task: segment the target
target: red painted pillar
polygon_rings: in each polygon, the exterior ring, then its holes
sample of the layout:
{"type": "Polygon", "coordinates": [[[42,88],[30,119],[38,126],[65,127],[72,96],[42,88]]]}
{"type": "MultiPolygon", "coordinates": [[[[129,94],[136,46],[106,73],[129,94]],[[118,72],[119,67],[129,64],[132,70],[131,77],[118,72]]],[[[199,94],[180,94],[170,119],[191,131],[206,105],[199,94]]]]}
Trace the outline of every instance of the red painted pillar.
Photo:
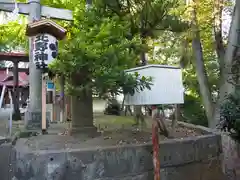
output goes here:
{"type": "Polygon", "coordinates": [[[43,134],[46,133],[47,128],[47,124],[46,119],[47,121],[46,117],[47,119],[46,114],[46,78],[43,73],[42,76],[42,132],[43,134]]]}
{"type": "MultiPolygon", "coordinates": [[[[156,114],[154,114],[152,118],[153,118],[152,129],[152,135],[153,151],[153,157],[154,173],[154,180],[160,180],[160,161],[159,156],[160,158],[159,153],[159,141],[158,124],[156,114]]],[[[154,106],[152,108],[152,113],[153,111],[153,110],[157,108],[158,107],[154,106]]]]}

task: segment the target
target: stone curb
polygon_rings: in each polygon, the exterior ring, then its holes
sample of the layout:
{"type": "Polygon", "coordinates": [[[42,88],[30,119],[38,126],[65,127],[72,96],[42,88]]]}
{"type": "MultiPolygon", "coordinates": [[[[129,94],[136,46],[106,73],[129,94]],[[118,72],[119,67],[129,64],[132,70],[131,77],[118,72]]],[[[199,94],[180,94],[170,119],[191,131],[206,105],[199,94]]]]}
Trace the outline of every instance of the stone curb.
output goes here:
{"type": "MultiPolygon", "coordinates": [[[[15,176],[20,179],[29,180],[34,178],[32,177],[40,177],[40,179],[44,179],[46,175],[42,172],[50,173],[48,176],[64,175],[70,179],[85,179],[86,176],[90,180],[143,180],[152,179],[153,164],[152,161],[152,143],[140,144],[136,144],[116,146],[110,146],[90,148],[73,149],[39,150],[31,149],[31,147],[25,147],[26,139],[20,139],[14,148],[15,148],[17,154],[16,161],[17,162],[15,176]]],[[[221,135],[205,127],[192,125],[187,123],[179,122],[179,125],[193,129],[200,130],[206,134],[198,136],[187,137],[182,139],[170,139],[160,142],[160,160],[162,172],[161,174],[162,178],[169,177],[177,171],[181,174],[184,174],[183,168],[187,166],[187,175],[193,170],[197,172],[199,168],[203,167],[210,168],[220,165],[222,150],[221,139],[221,135]],[[211,167],[212,161],[216,163],[211,167]]],[[[20,134],[25,132],[19,132],[15,134],[15,141],[22,136],[20,134]]],[[[205,180],[216,180],[209,178],[205,180]]],[[[174,175],[175,179],[179,175],[174,175]]],[[[61,178],[55,178],[59,180],[61,178]]]]}
{"type": "Polygon", "coordinates": [[[15,145],[18,139],[21,138],[33,136],[37,136],[35,135],[39,133],[35,131],[30,131],[24,130],[26,131],[18,131],[11,137],[10,142],[13,144],[11,145],[15,145]]]}
{"type": "MultiPolygon", "coordinates": [[[[211,134],[222,134],[216,129],[211,129],[200,125],[196,125],[180,121],[176,122],[182,127],[192,128],[193,129],[197,129],[202,131],[208,134],[210,133],[211,134]]],[[[170,120],[166,120],[170,122],[172,121],[170,120]]]]}

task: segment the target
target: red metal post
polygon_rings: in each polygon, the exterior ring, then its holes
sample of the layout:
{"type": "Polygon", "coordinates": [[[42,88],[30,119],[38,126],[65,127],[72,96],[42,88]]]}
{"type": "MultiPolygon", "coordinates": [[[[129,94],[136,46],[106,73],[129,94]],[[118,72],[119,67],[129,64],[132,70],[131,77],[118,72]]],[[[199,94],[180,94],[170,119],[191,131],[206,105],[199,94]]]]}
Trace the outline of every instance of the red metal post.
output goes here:
{"type": "Polygon", "coordinates": [[[47,128],[46,125],[47,124],[46,119],[46,82],[44,74],[42,74],[42,132],[43,134],[46,133],[47,128]]]}
{"type": "MultiPolygon", "coordinates": [[[[155,114],[151,117],[153,118],[152,129],[152,135],[153,151],[153,157],[154,173],[154,180],[160,180],[160,161],[159,157],[160,159],[159,152],[159,138],[158,127],[158,123],[156,115],[155,114]]],[[[157,107],[152,107],[152,113],[154,112],[153,110],[157,107]]]]}

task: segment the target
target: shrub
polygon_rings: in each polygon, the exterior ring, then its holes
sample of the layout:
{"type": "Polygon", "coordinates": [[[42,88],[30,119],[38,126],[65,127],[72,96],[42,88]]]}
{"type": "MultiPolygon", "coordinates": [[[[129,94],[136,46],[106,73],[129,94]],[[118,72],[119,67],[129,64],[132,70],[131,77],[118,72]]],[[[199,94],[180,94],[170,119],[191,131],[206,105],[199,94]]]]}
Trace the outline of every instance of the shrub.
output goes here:
{"type": "Polygon", "coordinates": [[[121,106],[116,99],[112,98],[110,99],[108,99],[107,104],[107,106],[104,111],[104,114],[109,115],[120,115],[121,111],[121,106]]]}
{"type": "Polygon", "coordinates": [[[207,128],[208,124],[207,117],[206,118],[205,112],[203,106],[199,97],[197,97],[190,95],[185,95],[184,100],[185,101],[183,105],[181,106],[181,110],[182,120],[186,122],[198,125],[206,126],[207,128]]]}
{"type": "Polygon", "coordinates": [[[235,91],[237,92],[233,94],[230,94],[224,102],[221,107],[221,120],[220,127],[222,131],[227,131],[229,132],[231,136],[238,140],[240,140],[240,95],[239,91],[235,91]]]}

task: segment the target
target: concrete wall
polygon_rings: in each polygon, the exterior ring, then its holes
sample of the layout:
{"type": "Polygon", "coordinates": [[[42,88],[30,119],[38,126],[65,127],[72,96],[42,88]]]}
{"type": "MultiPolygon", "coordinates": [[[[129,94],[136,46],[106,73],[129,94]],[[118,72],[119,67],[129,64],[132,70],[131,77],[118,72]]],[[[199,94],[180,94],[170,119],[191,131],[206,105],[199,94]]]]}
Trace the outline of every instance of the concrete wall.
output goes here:
{"type": "MultiPolygon", "coordinates": [[[[35,151],[28,147],[24,146],[27,140],[20,139],[15,147],[10,150],[6,150],[13,153],[17,150],[16,157],[12,155],[15,160],[11,159],[0,160],[1,165],[10,163],[14,165],[14,172],[15,180],[101,180],[153,180],[152,149],[152,145],[149,144],[107,147],[99,149],[71,149],[35,151]]],[[[217,134],[212,134],[210,133],[206,135],[181,139],[174,139],[162,142],[160,145],[161,179],[162,180],[223,180],[223,176],[221,166],[221,155],[222,151],[221,144],[221,136],[217,134]]],[[[6,178],[2,179],[0,180],[10,180],[6,178]]]]}
{"type": "Polygon", "coordinates": [[[1,140],[0,143],[0,179],[3,180],[12,180],[14,164],[13,163],[15,162],[16,158],[16,153],[14,148],[11,143],[3,143],[1,140]]]}
{"type": "Polygon", "coordinates": [[[224,171],[226,175],[228,180],[239,180],[240,178],[240,143],[235,141],[226,134],[223,134],[222,139],[223,150],[224,154],[223,163],[224,171]]]}

